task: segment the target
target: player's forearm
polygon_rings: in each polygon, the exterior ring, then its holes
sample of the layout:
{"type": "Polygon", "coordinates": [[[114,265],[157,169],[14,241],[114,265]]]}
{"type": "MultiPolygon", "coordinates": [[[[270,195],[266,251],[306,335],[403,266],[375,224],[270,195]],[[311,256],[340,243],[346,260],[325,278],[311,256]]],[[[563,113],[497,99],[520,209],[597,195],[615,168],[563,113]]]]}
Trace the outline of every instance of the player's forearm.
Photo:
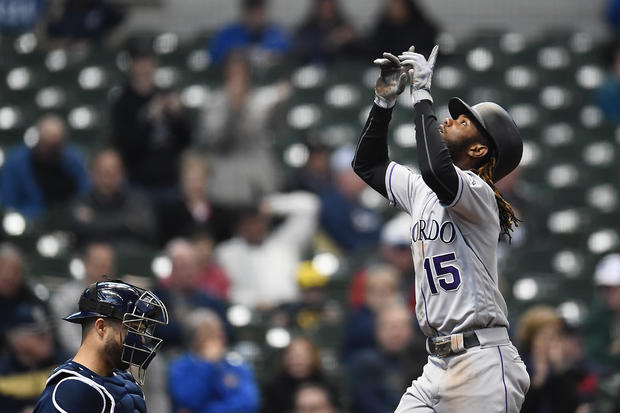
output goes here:
{"type": "Polygon", "coordinates": [[[385,174],[390,161],[388,155],[387,135],[388,131],[388,126],[391,119],[392,109],[386,109],[374,104],[362,132],[352,164],[354,171],[370,186],[386,198],[387,192],[385,185],[385,174]]]}
{"type": "Polygon", "coordinates": [[[415,104],[415,117],[416,131],[417,153],[418,163],[422,177],[427,185],[435,192],[442,203],[449,204],[455,199],[458,190],[459,180],[458,176],[453,164],[448,148],[439,131],[439,125],[432,109],[431,102],[427,100],[423,100],[415,104]]]}

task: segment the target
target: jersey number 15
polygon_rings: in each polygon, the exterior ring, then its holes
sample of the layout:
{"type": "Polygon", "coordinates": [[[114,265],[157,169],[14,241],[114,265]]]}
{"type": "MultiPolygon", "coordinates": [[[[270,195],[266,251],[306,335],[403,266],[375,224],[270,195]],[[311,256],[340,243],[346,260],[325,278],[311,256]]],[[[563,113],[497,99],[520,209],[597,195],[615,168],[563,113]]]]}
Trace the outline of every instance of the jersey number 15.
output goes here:
{"type": "Polygon", "coordinates": [[[458,288],[461,282],[459,269],[447,263],[457,260],[454,253],[449,253],[447,254],[440,255],[425,258],[424,263],[424,267],[432,294],[437,294],[438,292],[435,282],[435,277],[436,277],[440,287],[445,291],[452,291],[458,288]],[[433,272],[431,268],[431,260],[433,265],[436,276],[433,275],[433,272]],[[450,277],[452,281],[448,281],[450,277]]]}

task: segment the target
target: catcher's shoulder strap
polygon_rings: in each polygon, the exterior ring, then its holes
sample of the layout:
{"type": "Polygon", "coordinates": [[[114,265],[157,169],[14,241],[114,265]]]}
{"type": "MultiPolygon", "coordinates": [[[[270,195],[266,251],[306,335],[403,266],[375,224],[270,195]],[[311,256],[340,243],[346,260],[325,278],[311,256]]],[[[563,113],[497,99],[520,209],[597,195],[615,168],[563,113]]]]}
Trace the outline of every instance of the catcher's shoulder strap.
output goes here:
{"type": "Polygon", "coordinates": [[[98,382],[96,375],[88,370],[79,367],[76,363],[65,363],[57,368],[50,376],[47,381],[46,386],[49,391],[53,405],[60,412],[73,413],[90,412],[113,413],[117,411],[115,399],[112,395],[102,384],[98,382]]]}

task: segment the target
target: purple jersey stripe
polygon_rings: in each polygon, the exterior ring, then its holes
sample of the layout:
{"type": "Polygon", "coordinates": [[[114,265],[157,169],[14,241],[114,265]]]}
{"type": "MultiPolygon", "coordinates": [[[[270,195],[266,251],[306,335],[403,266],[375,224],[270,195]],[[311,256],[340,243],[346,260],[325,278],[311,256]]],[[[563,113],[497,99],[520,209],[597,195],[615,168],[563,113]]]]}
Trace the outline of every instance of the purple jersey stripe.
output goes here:
{"type": "Polygon", "coordinates": [[[398,202],[396,200],[395,196],[393,192],[391,183],[392,181],[392,176],[396,163],[393,163],[390,169],[388,184],[391,195],[393,201],[395,206],[398,206],[398,202]]]}
{"type": "Polygon", "coordinates": [[[502,373],[502,379],[504,388],[505,398],[505,409],[506,413],[508,412],[507,390],[507,389],[505,381],[504,367],[503,363],[503,359],[500,347],[498,346],[497,346],[500,358],[501,367],[502,373]]]}

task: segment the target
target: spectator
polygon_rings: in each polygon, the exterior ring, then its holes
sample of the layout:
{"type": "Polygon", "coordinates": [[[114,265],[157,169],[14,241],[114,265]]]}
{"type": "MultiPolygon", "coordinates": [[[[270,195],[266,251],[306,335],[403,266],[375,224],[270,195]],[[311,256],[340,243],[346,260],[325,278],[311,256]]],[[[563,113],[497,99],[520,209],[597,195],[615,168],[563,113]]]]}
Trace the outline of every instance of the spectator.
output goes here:
{"type": "MultiPolygon", "coordinates": [[[[414,287],[413,260],[411,250],[410,216],[405,213],[399,213],[384,225],[381,232],[379,249],[380,253],[380,260],[394,267],[398,274],[398,291],[402,292],[407,303],[409,303],[413,311],[415,308],[415,292],[414,287]]],[[[367,268],[363,268],[355,274],[349,292],[349,304],[354,309],[361,307],[364,303],[364,299],[367,275],[367,268]]]]}
{"type": "Polygon", "coordinates": [[[593,360],[611,369],[620,369],[620,331],[617,326],[620,318],[620,254],[613,253],[604,257],[597,265],[594,276],[594,282],[598,289],[600,294],[591,307],[589,317],[586,323],[586,342],[588,355],[593,360]]]}
{"type": "Polygon", "coordinates": [[[247,55],[254,66],[263,67],[274,64],[281,57],[288,52],[291,46],[289,37],[281,28],[267,20],[267,0],[241,0],[241,19],[222,28],[216,33],[209,47],[212,60],[217,64],[223,62],[231,52],[240,49],[247,55]]]}
{"type": "Polygon", "coordinates": [[[29,31],[34,31],[39,22],[44,16],[46,9],[46,0],[0,0],[0,34],[14,34],[29,31]]]}
{"type": "Polygon", "coordinates": [[[213,176],[211,186],[213,198],[219,202],[234,205],[245,205],[253,203],[260,197],[276,191],[279,185],[280,173],[276,159],[273,153],[272,143],[278,135],[279,125],[278,118],[281,114],[280,105],[290,96],[291,88],[287,82],[256,88],[251,85],[250,68],[245,56],[239,53],[233,53],[228,57],[224,70],[224,88],[215,91],[205,103],[202,113],[204,140],[213,156],[213,176]]]}
{"type": "Polygon", "coordinates": [[[187,318],[187,329],[191,351],[170,363],[168,375],[170,392],[174,412],[215,413],[252,413],[259,410],[259,390],[252,371],[238,353],[228,353],[225,333],[220,319],[216,313],[205,309],[199,309],[189,314],[187,318]]]}
{"type": "Polygon", "coordinates": [[[0,411],[5,412],[24,412],[31,411],[44,388],[47,378],[54,368],[66,359],[66,355],[56,348],[55,342],[51,328],[52,323],[43,306],[29,303],[23,303],[8,313],[3,313],[10,327],[5,336],[9,350],[8,354],[0,359],[0,411]]]}
{"type": "Polygon", "coordinates": [[[180,176],[180,184],[181,192],[178,196],[162,205],[159,212],[159,222],[162,235],[162,241],[165,243],[176,237],[190,237],[196,233],[203,232],[210,232],[214,237],[215,241],[219,242],[228,238],[232,235],[232,224],[233,218],[228,209],[211,201],[208,195],[209,174],[206,162],[202,156],[196,153],[188,153],[181,159],[180,176]]]}
{"type": "Polygon", "coordinates": [[[620,122],[620,35],[616,35],[610,47],[608,72],[603,83],[598,88],[595,95],[596,102],[602,111],[608,121],[617,123],[620,122]]]}
{"type": "Polygon", "coordinates": [[[414,43],[417,52],[427,57],[435,44],[438,31],[435,23],[426,16],[416,0],[388,0],[383,13],[376,25],[371,36],[371,42],[374,47],[370,50],[372,57],[381,56],[383,52],[392,52],[397,54],[408,49],[414,43]]]}
{"type": "Polygon", "coordinates": [[[184,113],[179,96],[176,92],[160,89],[155,86],[153,77],[156,66],[156,60],[149,46],[137,41],[130,49],[131,59],[127,83],[123,88],[118,98],[111,107],[111,145],[118,149],[127,168],[129,182],[144,189],[151,198],[157,203],[168,199],[174,195],[178,181],[178,162],[180,155],[191,143],[191,132],[190,125],[184,113]]]}
{"type": "MultiPolygon", "coordinates": [[[[36,296],[31,288],[27,285],[25,274],[25,264],[24,259],[20,251],[11,244],[3,242],[0,246],[0,314],[10,314],[17,308],[25,304],[36,306],[42,306],[47,310],[42,301],[36,296]]],[[[4,338],[6,332],[11,326],[10,321],[5,317],[0,317],[0,341],[4,338]]],[[[0,353],[2,353],[3,343],[0,342],[0,353]]]]}
{"type": "Polygon", "coordinates": [[[308,144],[308,158],[304,166],[294,171],[289,177],[286,184],[286,191],[293,191],[298,190],[307,191],[318,194],[329,187],[331,181],[330,162],[330,151],[329,147],[318,142],[313,142],[314,138],[310,138],[308,144]]]}
{"type": "Polygon", "coordinates": [[[64,122],[59,116],[48,114],[39,119],[37,123],[38,141],[34,147],[30,148],[25,145],[14,150],[8,155],[2,170],[1,190],[3,203],[6,209],[14,209],[28,218],[39,218],[52,207],[61,206],[76,195],[88,189],[88,181],[81,153],[75,148],[66,144],[66,131],[64,122]]]}
{"type": "Polygon", "coordinates": [[[315,63],[325,63],[340,58],[345,58],[352,55],[356,52],[356,39],[354,29],[346,20],[340,8],[337,0],[313,0],[312,7],[306,19],[298,29],[295,38],[295,53],[302,64],[315,63]]]}
{"type": "MultiPolygon", "coordinates": [[[[199,263],[196,249],[193,244],[184,239],[176,239],[169,242],[166,248],[166,254],[171,263],[171,273],[159,286],[154,292],[164,303],[168,310],[170,320],[168,326],[162,326],[160,331],[166,346],[173,347],[179,347],[185,345],[182,328],[182,324],[185,314],[189,311],[201,308],[209,309],[217,313],[222,320],[226,320],[226,303],[214,297],[203,292],[199,287],[199,263]]],[[[230,326],[226,324],[227,334],[231,335],[230,326]]]]}
{"type": "Polygon", "coordinates": [[[521,411],[525,413],[542,412],[548,413],[575,412],[579,404],[577,380],[566,372],[566,362],[562,344],[562,321],[552,308],[543,306],[531,308],[522,315],[519,321],[518,339],[521,347],[521,353],[531,379],[531,384],[524,401],[521,411]]]}
{"type": "Polygon", "coordinates": [[[410,386],[412,381],[421,375],[423,367],[427,360],[427,354],[425,350],[425,342],[414,333],[411,312],[406,306],[396,304],[382,309],[377,317],[376,329],[377,349],[368,349],[357,354],[351,362],[349,372],[352,406],[351,410],[360,413],[391,413],[396,409],[402,394],[402,388],[410,386]]]}
{"type": "Polygon", "coordinates": [[[296,193],[272,195],[264,199],[260,209],[248,211],[240,219],[236,236],[218,246],[215,251],[217,260],[227,272],[231,282],[231,302],[249,307],[266,309],[299,299],[295,275],[303,253],[309,245],[315,230],[319,205],[317,198],[310,193],[296,192],[296,193]],[[284,220],[279,226],[269,231],[269,217],[273,215],[281,215],[284,220]]]}
{"type": "Polygon", "coordinates": [[[294,407],[295,393],[306,384],[320,384],[326,387],[332,395],[332,399],[336,400],[336,389],[327,381],[322,370],[319,353],[315,346],[305,337],[294,337],[284,352],[282,356],[280,369],[263,388],[263,400],[261,412],[268,413],[280,413],[291,412],[294,407]]]}
{"type": "Polygon", "coordinates": [[[364,300],[363,305],[352,311],[344,327],[345,329],[343,347],[343,359],[347,361],[351,360],[358,351],[365,349],[372,348],[376,348],[375,325],[376,317],[382,309],[395,304],[399,302],[399,293],[398,286],[399,282],[398,275],[395,268],[391,266],[382,264],[369,267],[366,272],[364,300]]]}
{"type": "Polygon", "coordinates": [[[112,149],[107,149],[98,153],[93,160],[92,169],[93,186],[92,190],[76,199],[72,204],[70,210],[71,225],[77,237],[79,246],[95,242],[104,242],[112,244],[116,248],[134,250],[146,245],[152,244],[156,233],[156,223],[154,215],[146,198],[131,189],[125,184],[124,169],[122,161],[118,152],[112,149]]]}
{"type": "MultiPolygon", "coordinates": [[[[73,313],[78,312],[78,303],[74,298],[81,296],[82,292],[91,284],[100,281],[104,281],[104,276],[114,279],[116,274],[115,263],[116,259],[114,251],[110,245],[105,243],[94,243],[86,246],[82,257],[84,268],[83,278],[70,281],[63,284],[55,291],[50,302],[52,310],[57,317],[64,317],[73,313]]],[[[79,325],[72,323],[60,323],[58,326],[59,340],[62,347],[69,354],[75,354],[80,346],[82,332],[79,325]]]]}
{"type": "Polygon", "coordinates": [[[320,193],[322,206],[321,213],[321,226],[338,246],[347,252],[351,252],[360,248],[374,246],[379,239],[381,227],[383,223],[381,217],[375,212],[361,204],[360,197],[367,185],[355,174],[351,166],[354,153],[354,148],[350,146],[343,146],[332,154],[331,161],[331,168],[333,173],[334,185],[320,193]]]}
{"type": "Polygon", "coordinates": [[[564,371],[569,381],[577,383],[578,399],[580,404],[576,411],[580,413],[588,412],[594,402],[599,382],[599,377],[603,371],[598,366],[586,357],[582,328],[575,324],[570,324],[564,321],[561,338],[561,349],[563,356],[564,371]]]}
{"type": "Polygon", "coordinates": [[[215,239],[207,232],[197,233],[191,240],[195,248],[198,259],[199,272],[198,279],[198,286],[205,292],[221,300],[227,301],[229,296],[230,282],[228,276],[224,270],[214,259],[213,254],[215,243],[215,239]]]}
{"type": "Polygon", "coordinates": [[[294,407],[294,413],[337,413],[338,402],[334,398],[331,391],[323,385],[312,383],[301,385],[295,394],[294,398],[295,402],[294,407]]]}
{"type": "Polygon", "coordinates": [[[275,324],[292,329],[300,329],[304,331],[314,330],[325,324],[336,325],[340,323],[342,316],[341,304],[335,300],[328,299],[329,287],[329,277],[325,274],[321,273],[310,261],[305,261],[300,264],[297,274],[297,281],[301,295],[299,300],[295,302],[283,304],[275,314],[275,324]]]}
{"type": "Polygon", "coordinates": [[[49,37],[53,38],[70,40],[75,41],[85,41],[99,44],[103,39],[107,35],[122,22],[124,15],[123,11],[117,6],[113,6],[109,0],[64,0],[54,2],[50,15],[47,30],[49,37]]]}

